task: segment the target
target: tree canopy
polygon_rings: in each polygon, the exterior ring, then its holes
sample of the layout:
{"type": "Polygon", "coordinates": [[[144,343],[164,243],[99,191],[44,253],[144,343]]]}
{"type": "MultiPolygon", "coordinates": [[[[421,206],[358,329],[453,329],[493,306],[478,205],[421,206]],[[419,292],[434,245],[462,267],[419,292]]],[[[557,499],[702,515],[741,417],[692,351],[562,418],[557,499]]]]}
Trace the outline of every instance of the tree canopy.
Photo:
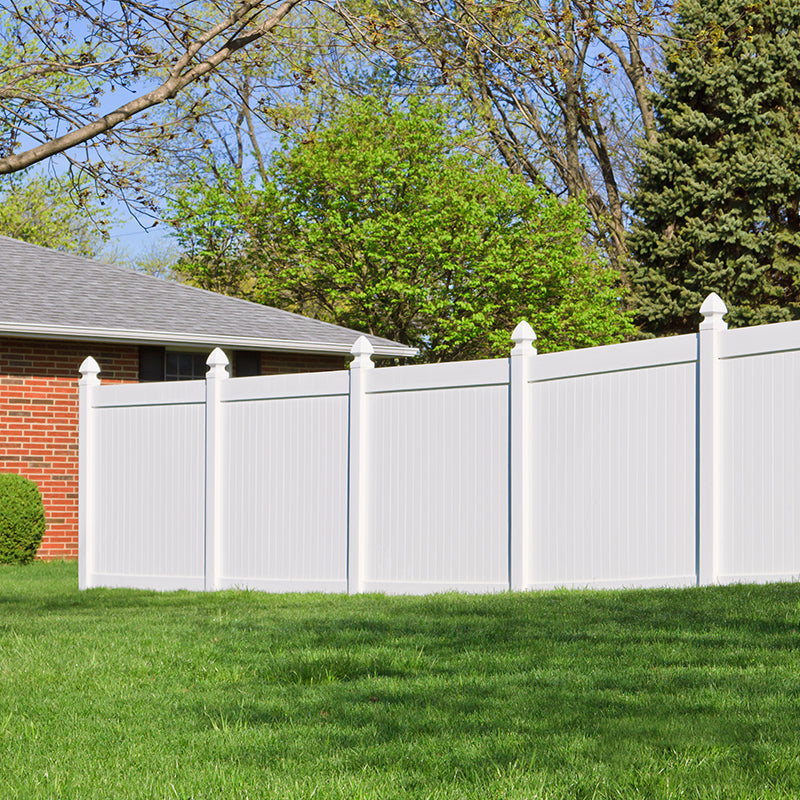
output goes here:
{"type": "Polygon", "coordinates": [[[189,161],[215,169],[220,165],[206,158],[210,150],[224,164],[263,171],[270,147],[270,130],[300,123],[308,128],[329,122],[340,98],[372,93],[375,80],[399,98],[423,91],[449,100],[455,125],[471,124],[482,134],[484,146],[509,170],[561,197],[582,201],[590,214],[590,231],[618,267],[624,265],[626,209],[622,199],[631,169],[630,146],[634,135],[655,136],[647,88],[652,48],[669,0],[611,0],[607,2],[507,0],[406,0],[390,4],[368,0],[243,0],[224,6],[199,0],[178,4],[115,0],[99,4],[85,0],[33,0],[23,6],[11,2],[0,36],[0,174],[13,172],[57,154],[97,182],[98,189],[123,194],[127,204],[157,213],[164,179],[189,161]]]}
{"type": "Polygon", "coordinates": [[[638,318],[645,330],[660,334],[695,330],[699,305],[710,291],[715,291],[727,302],[731,325],[750,325],[800,318],[800,7],[792,0],[681,0],[671,39],[665,50],[665,70],[659,77],[660,92],[654,98],[658,139],[645,145],[632,204],[637,220],[628,239],[637,264],[630,272],[638,318]]]}
{"type": "Polygon", "coordinates": [[[580,0],[494,0],[488,3],[471,0],[409,1],[378,5],[373,37],[410,79],[435,88],[451,87],[467,106],[472,120],[483,125],[501,161],[512,171],[547,186],[551,192],[574,199],[582,197],[592,222],[592,232],[618,267],[624,267],[626,210],[623,199],[630,175],[633,134],[652,141],[656,136],[650,97],[650,67],[660,30],[671,9],[671,3],[658,0],[612,0],[603,3],[580,0]]]}
{"type": "Polygon", "coordinates": [[[187,254],[178,268],[192,281],[209,288],[220,276],[231,281],[230,289],[270,304],[418,346],[427,360],[458,359],[507,354],[509,332],[522,317],[532,324],[546,350],[615,342],[632,331],[621,310],[618,276],[586,242],[587,219],[578,201],[566,202],[492,162],[468,154],[449,131],[444,108],[412,99],[402,107],[389,101],[369,99],[347,103],[332,122],[303,137],[288,136],[274,158],[263,186],[228,176],[211,188],[195,182],[180,193],[172,208],[176,234],[187,254]]]}

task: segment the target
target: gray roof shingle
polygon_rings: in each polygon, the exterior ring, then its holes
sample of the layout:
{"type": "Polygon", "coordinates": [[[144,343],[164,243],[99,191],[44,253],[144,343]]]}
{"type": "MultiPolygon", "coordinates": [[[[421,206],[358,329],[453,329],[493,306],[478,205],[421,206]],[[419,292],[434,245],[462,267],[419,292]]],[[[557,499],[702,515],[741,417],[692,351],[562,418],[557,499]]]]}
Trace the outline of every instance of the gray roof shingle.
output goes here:
{"type": "MultiPolygon", "coordinates": [[[[296,314],[153,277],[131,270],[48,249],[0,236],[0,335],[33,335],[53,337],[174,344],[191,343],[259,349],[338,353],[347,353],[360,332],[315,320],[296,314]]],[[[382,338],[368,335],[377,355],[392,356],[413,356],[416,350],[382,338]]]]}

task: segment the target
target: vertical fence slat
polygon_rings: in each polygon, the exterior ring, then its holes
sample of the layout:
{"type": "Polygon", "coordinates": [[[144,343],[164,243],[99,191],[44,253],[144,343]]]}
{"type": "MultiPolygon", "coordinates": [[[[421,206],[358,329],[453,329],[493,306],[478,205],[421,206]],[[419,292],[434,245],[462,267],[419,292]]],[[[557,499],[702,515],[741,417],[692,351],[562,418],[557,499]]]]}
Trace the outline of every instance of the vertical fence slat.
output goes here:
{"type": "Polygon", "coordinates": [[[95,484],[94,478],[95,454],[95,433],[93,401],[96,387],[100,385],[98,377],[100,368],[95,359],[89,355],[82,363],[79,369],[82,376],[79,382],[79,529],[78,538],[79,560],[79,589],[86,589],[92,585],[94,538],[94,506],[95,484]]]}
{"type": "Polygon", "coordinates": [[[221,348],[215,348],[208,357],[207,362],[209,369],[206,375],[205,436],[205,553],[204,586],[207,591],[218,588],[218,577],[220,573],[220,564],[221,538],[223,534],[223,520],[221,504],[223,481],[226,477],[222,474],[223,432],[220,393],[221,389],[220,382],[229,377],[227,369],[228,360],[221,348]]]}
{"type": "Polygon", "coordinates": [[[698,342],[698,392],[697,527],[697,581],[699,585],[707,585],[715,583],[718,573],[722,497],[720,452],[722,404],[719,359],[719,339],[721,332],[728,328],[722,318],[728,309],[717,294],[711,292],[702,305],[700,311],[704,318],[699,327],[698,342]]]}
{"type": "Polygon", "coordinates": [[[509,392],[510,398],[510,475],[509,585],[512,590],[520,590],[528,587],[532,579],[530,560],[532,529],[530,478],[532,451],[529,396],[531,391],[530,381],[536,350],[533,345],[536,337],[530,325],[523,321],[518,324],[512,334],[513,347],[510,356],[509,392]]]}
{"type": "Polygon", "coordinates": [[[361,336],[356,341],[351,350],[353,357],[350,368],[349,417],[348,495],[348,572],[347,577],[348,593],[353,594],[360,592],[364,578],[363,569],[366,560],[367,532],[365,487],[366,465],[365,458],[368,451],[368,424],[365,397],[365,381],[369,370],[375,367],[371,357],[374,350],[367,337],[361,336]]]}

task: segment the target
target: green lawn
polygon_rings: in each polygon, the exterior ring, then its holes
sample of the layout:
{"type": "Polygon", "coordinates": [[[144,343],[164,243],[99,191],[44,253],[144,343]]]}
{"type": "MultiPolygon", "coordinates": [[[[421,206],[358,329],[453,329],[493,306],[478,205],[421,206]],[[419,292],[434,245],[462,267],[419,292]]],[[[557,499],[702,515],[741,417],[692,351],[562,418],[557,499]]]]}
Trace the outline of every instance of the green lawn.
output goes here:
{"type": "Polygon", "coordinates": [[[25,568],[0,567],[0,798],[473,798],[787,798],[800,796],[800,584],[616,592],[568,592],[403,598],[377,596],[157,593],[122,590],[77,591],[76,564],[36,564],[25,568]]]}

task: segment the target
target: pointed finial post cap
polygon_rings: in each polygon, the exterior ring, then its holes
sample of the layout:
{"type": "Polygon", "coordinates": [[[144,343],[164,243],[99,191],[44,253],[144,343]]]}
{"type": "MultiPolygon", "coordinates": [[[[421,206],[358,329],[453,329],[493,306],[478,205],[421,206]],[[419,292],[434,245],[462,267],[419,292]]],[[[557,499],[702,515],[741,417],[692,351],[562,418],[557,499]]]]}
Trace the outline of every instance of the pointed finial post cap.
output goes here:
{"type": "Polygon", "coordinates": [[[727,306],[717,293],[711,292],[706,298],[700,308],[700,312],[704,318],[699,327],[700,330],[726,330],[728,326],[723,320],[723,316],[728,312],[727,306]]]}
{"type": "Polygon", "coordinates": [[[79,371],[82,377],[80,383],[84,385],[99,385],[100,382],[98,376],[100,368],[97,362],[92,356],[89,356],[80,364],[79,371]]]}
{"type": "Polygon", "coordinates": [[[529,323],[523,319],[515,328],[511,335],[511,339],[515,344],[510,353],[515,356],[520,355],[535,355],[537,350],[533,347],[533,343],[536,339],[536,335],[529,323]]]}
{"type": "Polygon", "coordinates": [[[374,367],[374,363],[371,357],[375,350],[367,337],[362,335],[355,342],[352,347],[350,352],[354,357],[350,364],[350,369],[369,368],[374,367]]]}
{"type": "Polygon", "coordinates": [[[229,360],[224,352],[219,347],[215,347],[207,358],[206,363],[209,368],[206,374],[206,379],[224,379],[230,377],[226,367],[229,365],[229,360]]]}

